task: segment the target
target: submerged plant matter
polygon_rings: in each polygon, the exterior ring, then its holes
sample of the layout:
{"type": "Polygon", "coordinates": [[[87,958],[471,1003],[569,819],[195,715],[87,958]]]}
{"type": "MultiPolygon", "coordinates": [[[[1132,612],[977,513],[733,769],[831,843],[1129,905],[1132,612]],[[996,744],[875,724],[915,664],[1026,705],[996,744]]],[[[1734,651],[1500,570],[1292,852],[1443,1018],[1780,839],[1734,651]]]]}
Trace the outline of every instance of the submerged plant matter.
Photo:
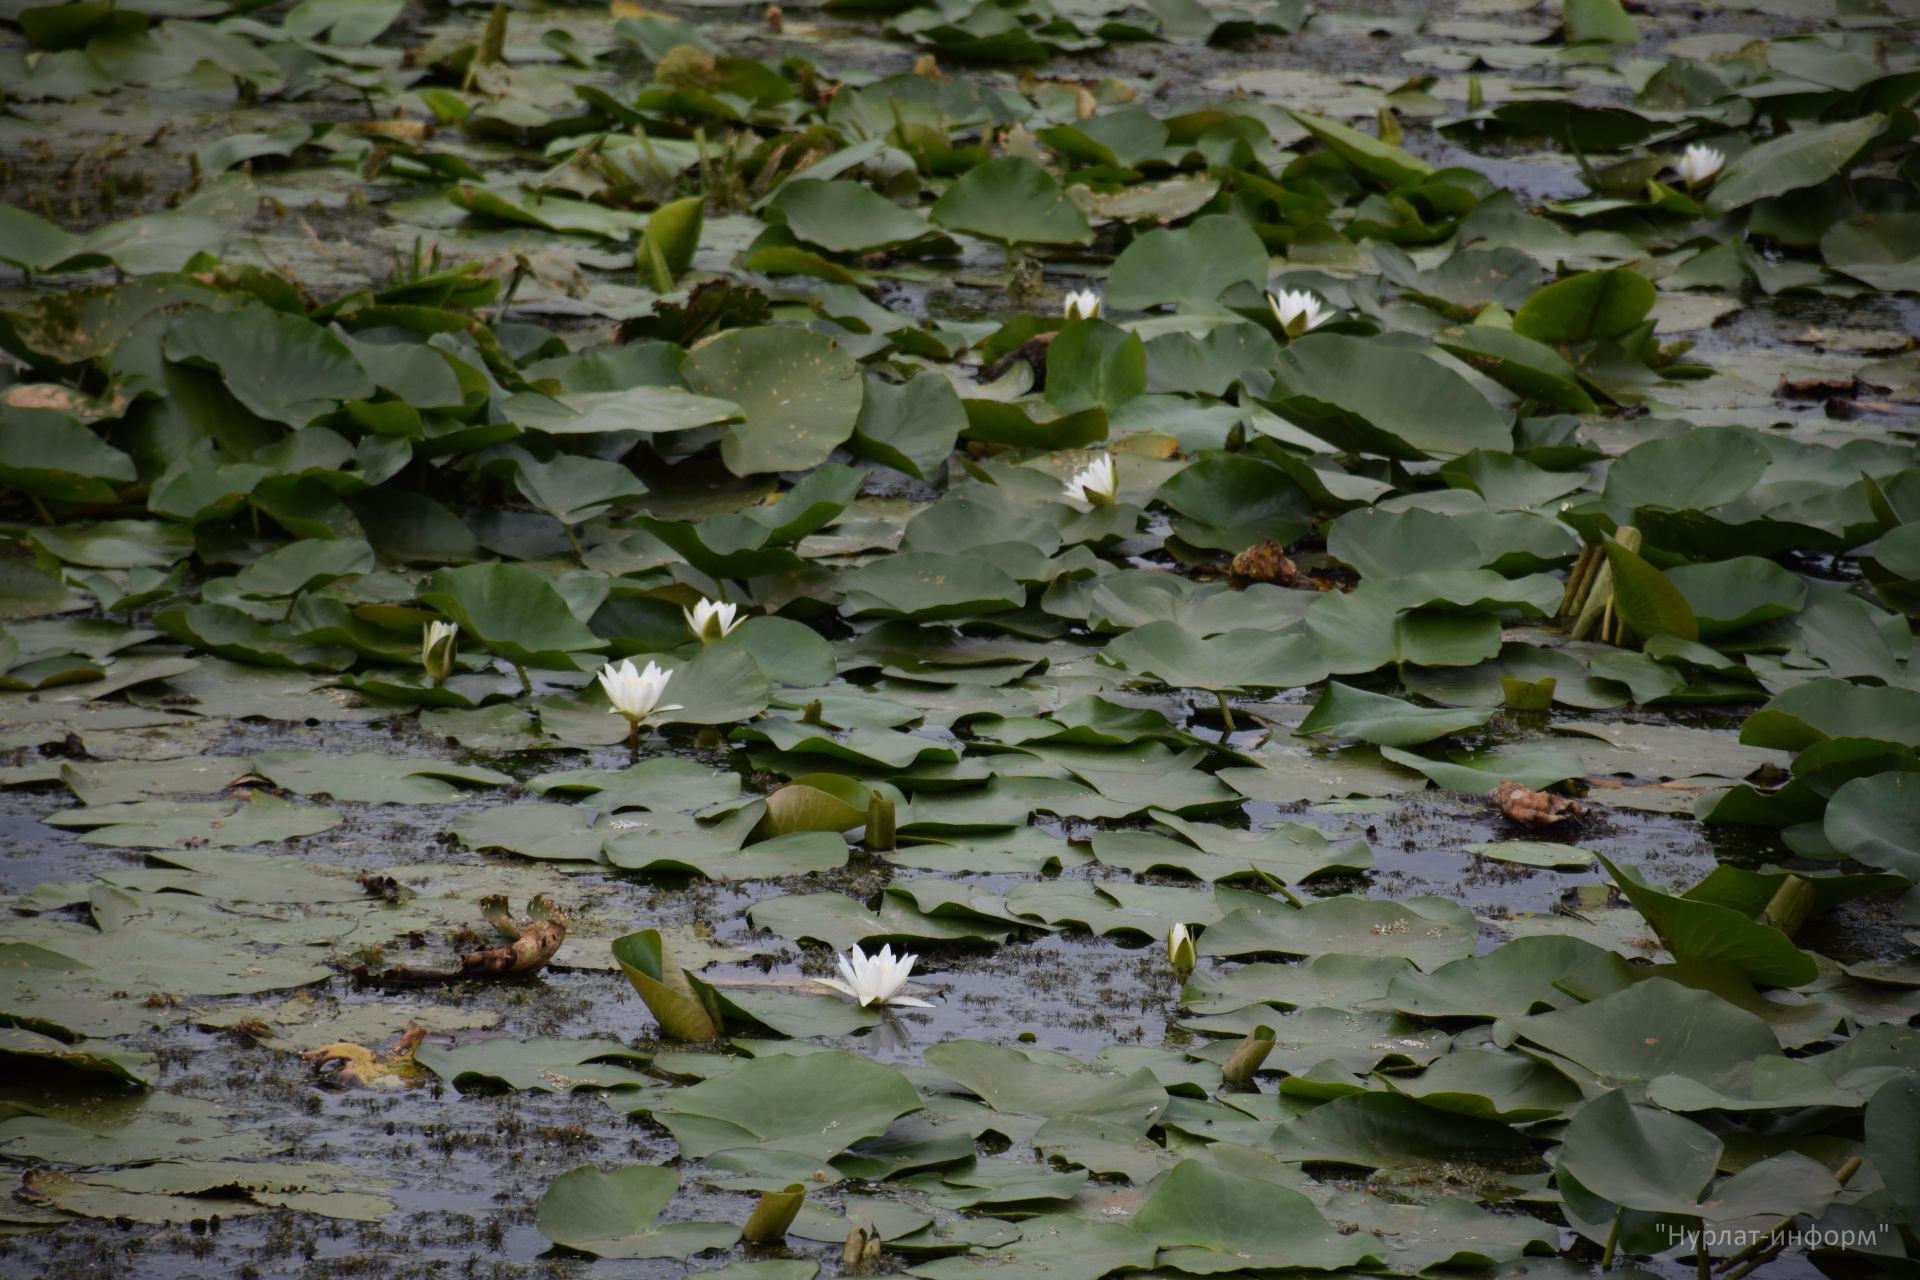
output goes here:
{"type": "Polygon", "coordinates": [[[0,832],[2,1273],[179,1276],[346,1272],[1001,1276],[1584,1274],[1887,1274],[1918,1257],[1920,752],[1916,62],[1909,2],[1616,3],[840,3],[806,11],[151,0],[0,8],[0,832]]]}

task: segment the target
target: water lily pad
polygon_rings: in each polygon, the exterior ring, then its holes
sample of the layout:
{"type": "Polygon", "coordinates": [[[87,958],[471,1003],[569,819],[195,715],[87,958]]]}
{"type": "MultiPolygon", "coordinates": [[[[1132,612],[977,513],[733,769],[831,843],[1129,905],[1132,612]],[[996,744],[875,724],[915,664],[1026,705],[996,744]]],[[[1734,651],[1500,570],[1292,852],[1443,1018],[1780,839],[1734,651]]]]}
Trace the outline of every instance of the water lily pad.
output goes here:
{"type": "Polygon", "coordinates": [[[1358,1093],[1333,1099],[1300,1118],[1281,1125],[1272,1137],[1272,1150],[1283,1159],[1326,1162],[1369,1168],[1391,1169],[1463,1161],[1513,1168],[1533,1161],[1533,1146],[1524,1136],[1504,1124],[1430,1106],[1400,1093],[1358,1093]]]}
{"type": "Polygon", "coordinates": [[[1513,1124],[1556,1118],[1578,1108],[1583,1099],[1579,1087],[1548,1065],[1521,1053],[1509,1051],[1455,1049],[1415,1076],[1384,1074],[1380,1078],[1389,1089],[1421,1101],[1424,1105],[1473,1117],[1513,1124]]]}
{"type": "Polygon", "coordinates": [[[932,207],[928,216],[934,224],[1012,247],[1025,244],[1083,244],[1092,240],[1092,231],[1078,207],[1068,200],[1057,182],[1039,165],[1026,157],[1008,155],[975,166],[962,175],[932,207]]]}
{"type": "Polygon", "coordinates": [[[1200,936],[1202,955],[1234,956],[1272,953],[1315,956],[1330,953],[1372,956],[1404,956],[1426,970],[1471,954],[1479,928],[1468,911],[1447,899],[1423,896],[1394,901],[1377,901],[1352,896],[1319,899],[1297,909],[1280,903],[1238,909],[1200,936]]]}
{"type": "Polygon", "coordinates": [[[1332,680],[1311,712],[1296,730],[1302,734],[1324,734],[1356,738],[1382,746],[1407,747],[1449,734],[1484,726],[1493,713],[1468,709],[1428,709],[1394,698],[1360,690],[1332,680]]]}
{"type": "Polygon", "coordinates": [[[1511,450],[1511,431],[1498,411],[1464,378],[1418,352],[1372,344],[1340,334],[1318,333],[1289,344],[1282,354],[1268,401],[1278,412],[1336,448],[1409,459],[1456,456],[1480,449],[1511,450]]]}
{"type": "Polygon", "coordinates": [[[1724,963],[1738,968],[1758,984],[1791,987],[1811,982],[1819,972],[1814,958],[1796,947],[1788,936],[1775,926],[1718,903],[1670,895],[1644,882],[1639,875],[1602,856],[1598,859],[1678,960],[1724,963]]]}
{"type": "Polygon", "coordinates": [[[1724,168],[1704,201],[1709,212],[1718,215],[1762,199],[1821,183],[1841,170],[1860,148],[1883,129],[1886,117],[1871,113],[1851,120],[1784,133],[1739,155],[1724,168]]]}
{"type": "Polygon", "coordinates": [[[422,601],[452,618],[461,628],[463,637],[470,637],[510,662],[523,666],[564,670],[578,669],[574,655],[604,649],[608,644],[575,618],[564,599],[551,583],[529,569],[501,564],[483,564],[441,570],[432,575],[421,592],[422,601]]]}
{"type": "Polygon", "coordinates": [[[1177,621],[1152,622],[1110,642],[1104,654],[1105,659],[1173,686],[1227,692],[1294,687],[1314,682],[1326,675],[1318,647],[1307,637],[1297,632],[1285,635],[1247,629],[1232,630],[1213,637],[1199,637],[1177,621]]]}
{"type": "Polygon", "coordinates": [[[838,344],[824,335],[791,327],[766,327],[726,330],[691,350],[681,372],[694,392],[727,399],[740,406],[743,421],[725,426],[721,452],[729,469],[739,476],[815,467],[852,434],[861,406],[863,384],[857,364],[838,344]]]}
{"type": "Polygon", "coordinates": [[[261,418],[300,428],[343,401],[371,398],[376,389],[371,378],[340,339],[307,319],[265,307],[222,312],[197,311],[170,326],[165,342],[166,355],[173,360],[203,362],[219,370],[235,400],[261,418]]]}
{"type": "Polygon", "coordinates": [[[898,895],[885,894],[878,912],[870,912],[857,901],[835,892],[790,895],[757,903],[748,912],[755,925],[792,939],[816,939],[841,952],[855,945],[955,942],[997,944],[1005,940],[1011,930],[978,916],[927,915],[907,905],[898,895]]]}
{"type": "Polygon", "coordinates": [[[1516,1019],[1511,1024],[1519,1037],[1586,1069],[1602,1089],[1643,1085],[1658,1076],[1675,1075],[1710,1081],[1734,1064],[1779,1053],[1772,1031],[1761,1020],[1709,992],[1683,987],[1662,979],[1650,979],[1587,1004],[1516,1019]]]}
{"type": "Polygon", "coordinates": [[[1541,841],[1505,840],[1496,842],[1481,842],[1464,846],[1464,851],[1477,856],[1517,865],[1561,869],[1578,869],[1591,866],[1595,858],[1591,852],[1574,846],[1541,841]]]}
{"type": "Polygon", "coordinates": [[[620,1063],[644,1063],[648,1056],[614,1040],[568,1040],[544,1037],[525,1040],[495,1037],[473,1039],[451,1047],[427,1044],[414,1051],[415,1061],[457,1088],[492,1087],[565,1093],[582,1088],[613,1089],[643,1086],[654,1082],[653,1078],[620,1063]]]}
{"type": "Polygon", "coordinates": [[[283,789],[305,795],[323,795],[340,802],[432,804],[454,802],[471,794],[452,784],[458,782],[476,786],[511,785],[513,778],[496,770],[444,761],[400,760],[370,753],[330,755],[308,750],[263,752],[254,758],[255,771],[283,789]]]}
{"type": "Polygon", "coordinates": [[[1920,782],[1912,772],[1900,771],[1857,778],[1842,785],[1830,798],[1823,822],[1826,839],[1836,849],[1860,862],[1920,880],[1920,804],[1920,782]]]}
{"type": "Polygon", "coordinates": [[[843,180],[823,181],[803,179],[781,184],[771,204],[797,238],[836,253],[863,253],[899,245],[928,234],[931,228],[921,217],[889,200],[861,182],[843,180]]]}
{"type": "Polygon", "coordinates": [[[1395,976],[1379,1004],[1424,1017],[1518,1017],[1571,1004],[1571,998],[1556,985],[1562,978],[1607,953],[1590,943],[1575,937],[1542,936],[1515,938],[1483,956],[1463,957],[1426,972],[1406,971],[1395,976]]]}
{"type": "Polygon", "coordinates": [[[45,819],[50,825],[85,829],[81,842],[127,847],[188,848],[202,845],[243,846],[268,843],[317,834],[337,826],[342,819],[337,811],[283,800],[262,791],[245,800],[192,802],[144,800],[58,811],[45,819]]]}
{"type": "Polygon", "coordinates": [[[1208,214],[1185,227],[1154,229],[1131,243],[1115,262],[1107,284],[1107,304],[1127,310],[1143,310],[1166,303],[1187,303],[1204,308],[1214,303],[1232,285],[1264,286],[1268,272],[1267,250],[1247,222],[1236,216],[1208,214]]]}
{"type": "Polygon", "coordinates": [[[1136,1134],[1145,1133],[1166,1105],[1165,1091],[1151,1073],[1143,1070],[1127,1075],[1089,1071],[1080,1064],[1057,1055],[1034,1055],[1015,1049],[969,1040],[952,1040],[927,1048],[927,1064],[979,1097],[997,1111],[1026,1113],[1051,1117],[1074,1115],[1109,1123],[1136,1134]]]}
{"type": "Polygon", "coordinates": [[[36,1071],[60,1067],[80,1072],[101,1074],[128,1085],[146,1087],[154,1083],[155,1065],[152,1055],[117,1048],[109,1044],[85,1041],[72,1044],[16,1026],[0,1028],[0,1054],[9,1058],[33,1060],[36,1071]]]}
{"type": "Polygon", "coordinates": [[[607,1258],[686,1258],[695,1253],[729,1247],[740,1237],[737,1225],[679,1221],[661,1224],[657,1219],[680,1186],[679,1173],[659,1166],[629,1164],[606,1173],[589,1165],[573,1169],[556,1178],[540,1199],[535,1224],[542,1235],[558,1245],[607,1258]]]}
{"type": "Polygon", "coordinates": [[[1065,1280],[1096,1280],[1118,1269],[1151,1267],[1156,1247],[1124,1224],[1093,1222],[1062,1214],[1045,1214],[1023,1220],[1017,1240],[984,1252],[961,1257],[936,1259],[909,1268],[907,1273],[928,1280],[958,1280],[978,1274],[982,1264],[1007,1266],[1065,1280]]]}
{"type": "Polygon", "coordinates": [[[916,552],[894,555],[846,573],[841,579],[848,613],[927,621],[992,614],[1023,606],[1026,592],[1012,577],[984,558],[916,552]]]}
{"type": "Polygon", "coordinates": [[[655,1095],[646,1109],[672,1132],[684,1156],[698,1158],[734,1148],[751,1148],[772,1154],[794,1153],[828,1160],[856,1142],[883,1134],[896,1118],[921,1108],[921,1098],[900,1072],[853,1054],[833,1050],[799,1056],[780,1054],[754,1059],[725,1074],[693,1086],[655,1095]]]}

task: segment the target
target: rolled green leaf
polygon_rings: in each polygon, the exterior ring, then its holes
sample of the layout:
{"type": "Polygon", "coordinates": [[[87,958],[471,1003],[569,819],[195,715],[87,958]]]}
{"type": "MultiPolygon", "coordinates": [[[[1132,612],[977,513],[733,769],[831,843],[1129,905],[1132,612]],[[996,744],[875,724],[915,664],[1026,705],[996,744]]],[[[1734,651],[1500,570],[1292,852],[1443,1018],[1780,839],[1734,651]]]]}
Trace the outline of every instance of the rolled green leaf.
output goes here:
{"type": "Polygon", "coordinates": [[[715,997],[706,984],[696,984],[684,970],[672,965],[662,937],[657,930],[647,929],[616,939],[611,946],[617,962],[667,1036],[688,1041],[711,1041],[723,1034],[724,1022],[715,997]]]}
{"type": "Polygon", "coordinates": [[[875,792],[870,795],[865,835],[865,844],[869,851],[890,851],[896,847],[896,812],[894,803],[875,792]]]}
{"type": "Polygon", "coordinates": [[[1262,1024],[1254,1028],[1222,1067],[1223,1080],[1232,1083],[1245,1083],[1253,1077],[1274,1047],[1275,1033],[1270,1026],[1262,1024]]]}
{"type": "Polygon", "coordinates": [[[770,1191],[765,1193],[742,1229],[742,1238],[749,1243],[775,1243],[783,1240],[803,1205],[806,1191],[804,1184],[794,1182],[782,1191],[770,1191]]]}

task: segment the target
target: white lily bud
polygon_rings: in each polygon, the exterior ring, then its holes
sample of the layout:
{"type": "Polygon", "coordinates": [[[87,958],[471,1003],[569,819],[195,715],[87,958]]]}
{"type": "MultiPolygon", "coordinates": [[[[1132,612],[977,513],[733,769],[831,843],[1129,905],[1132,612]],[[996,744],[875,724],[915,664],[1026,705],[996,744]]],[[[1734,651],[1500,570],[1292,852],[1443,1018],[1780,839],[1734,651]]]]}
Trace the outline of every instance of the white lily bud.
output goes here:
{"type": "Polygon", "coordinates": [[[1325,307],[1315,295],[1305,290],[1287,290],[1278,294],[1268,293],[1267,298],[1273,314],[1289,338],[1299,337],[1321,326],[1333,317],[1333,312],[1325,307]]]}
{"type": "Polygon", "coordinates": [[[650,660],[643,672],[636,669],[631,660],[605,664],[596,675],[610,703],[609,712],[621,714],[635,725],[656,713],[682,709],[678,704],[661,705],[660,700],[674,671],[661,669],[650,660]]]}
{"type": "Polygon", "coordinates": [[[1690,189],[1713,178],[1725,164],[1726,157],[1721,151],[1701,144],[1695,144],[1687,147],[1681,159],[1674,166],[1677,173],[1690,189]]]}
{"type": "Polygon", "coordinates": [[[1069,322],[1077,320],[1099,318],[1102,308],[1102,297],[1092,289],[1081,291],[1074,291],[1067,294],[1064,302],[1063,313],[1069,322]]]}
{"type": "Polygon", "coordinates": [[[1167,944],[1169,963],[1175,974],[1183,983],[1197,964],[1197,953],[1194,938],[1184,922],[1176,922],[1170,928],[1167,939],[1167,944]]]}
{"type": "Polygon", "coordinates": [[[1076,473],[1064,484],[1063,495],[1067,500],[1092,506],[1111,505],[1117,500],[1117,472],[1113,457],[1105,453],[1076,473]]]}
{"type": "Polygon", "coordinates": [[[837,958],[842,980],[820,979],[820,984],[853,998],[862,1008],[872,1004],[932,1008],[927,1001],[898,994],[906,982],[917,960],[917,956],[904,953],[895,958],[889,945],[884,945],[875,955],[865,955],[856,944],[845,956],[837,958]]]}
{"type": "Polygon", "coordinates": [[[720,603],[703,598],[692,610],[682,608],[689,633],[704,644],[713,643],[725,638],[744,619],[736,617],[738,606],[732,603],[720,603]]]}
{"type": "Polygon", "coordinates": [[[421,663],[434,686],[440,686],[454,671],[458,630],[457,624],[437,619],[422,629],[421,663]]]}

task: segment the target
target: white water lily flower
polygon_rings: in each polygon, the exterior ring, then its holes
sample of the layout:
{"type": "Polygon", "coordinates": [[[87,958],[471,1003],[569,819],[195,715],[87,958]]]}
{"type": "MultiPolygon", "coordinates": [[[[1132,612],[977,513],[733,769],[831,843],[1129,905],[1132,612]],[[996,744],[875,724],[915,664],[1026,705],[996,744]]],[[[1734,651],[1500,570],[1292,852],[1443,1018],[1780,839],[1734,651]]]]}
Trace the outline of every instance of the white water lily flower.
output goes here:
{"type": "Polygon", "coordinates": [[[703,598],[692,610],[682,609],[689,632],[703,643],[712,643],[725,638],[744,619],[736,618],[738,606],[733,603],[721,603],[703,598]]]}
{"type": "Polygon", "coordinates": [[[1187,926],[1182,922],[1176,922],[1170,928],[1167,939],[1168,954],[1170,965],[1178,977],[1183,980],[1193,971],[1197,960],[1195,942],[1187,926]]]}
{"type": "Polygon", "coordinates": [[[1064,496],[1070,501],[1096,506],[1113,504],[1116,500],[1117,488],[1117,473],[1114,461],[1110,454],[1102,454],[1099,458],[1073,475],[1064,485],[1064,496]]]}
{"type": "Polygon", "coordinates": [[[874,1004],[928,1008],[934,1007],[924,1000],[897,994],[905,984],[918,958],[911,954],[893,955],[890,945],[884,945],[875,955],[867,956],[856,944],[846,956],[837,957],[840,971],[844,980],[820,979],[821,984],[852,998],[862,1007],[874,1004]]]}
{"type": "Polygon", "coordinates": [[[1334,313],[1325,307],[1315,295],[1305,290],[1286,290],[1278,294],[1268,293],[1267,298],[1272,311],[1288,338],[1299,337],[1332,319],[1334,313]]]}
{"type": "Polygon", "coordinates": [[[643,672],[636,669],[629,658],[618,663],[607,663],[596,673],[610,703],[609,712],[623,715],[637,727],[641,721],[656,713],[684,709],[678,704],[661,705],[660,700],[673,671],[660,668],[650,660],[643,672]]]}
{"type": "Polygon", "coordinates": [[[1674,165],[1675,170],[1690,189],[1714,177],[1725,164],[1726,157],[1721,151],[1701,144],[1695,144],[1687,147],[1680,161],[1674,165]]]}
{"type": "Polygon", "coordinates": [[[1092,289],[1070,292],[1066,295],[1063,312],[1068,321],[1098,318],[1102,309],[1102,297],[1092,289]]]}
{"type": "Polygon", "coordinates": [[[453,673],[456,650],[456,641],[459,629],[457,625],[443,620],[437,620],[427,624],[422,633],[421,662],[431,680],[437,687],[453,673]]]}

